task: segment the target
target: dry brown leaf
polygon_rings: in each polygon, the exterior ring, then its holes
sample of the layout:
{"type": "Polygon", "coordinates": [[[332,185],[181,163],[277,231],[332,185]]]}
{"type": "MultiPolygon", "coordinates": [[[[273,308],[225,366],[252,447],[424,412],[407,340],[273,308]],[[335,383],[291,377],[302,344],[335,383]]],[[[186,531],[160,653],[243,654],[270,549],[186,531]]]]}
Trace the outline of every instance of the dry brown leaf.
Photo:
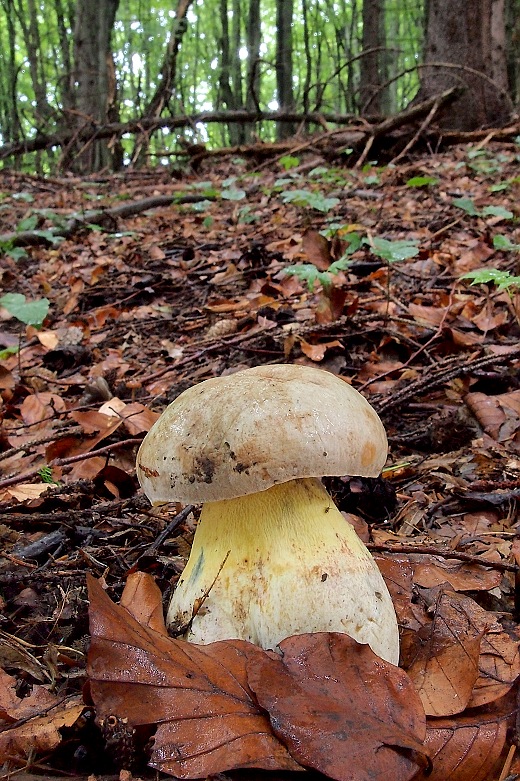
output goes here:
{"type": "Polygon", "coordinates": [[[492,437],[500,442],[505,442],[511,439],[520,429],[520,391],[516,390],[512,392],[491,396],[479,392],[466,394],[465,401],[471,411],[475,416],[485,431],[492,437]]]}
{"type": "Polygon", "coordinates": [[[279,645],[283,655],[267,654],[248,662],[248,680],[262,707],[268,711],[274,731],[288,747],[293,757],[301,764],[319,771],[336,780],[374,781],[395,778],[405,781],[414,777],[419,769],[427,767],[428,759],[424,750],[425,720],[419,699],[404,671],[378,658],[367,645],[362,645],[346,635],[338,633],[316,633],[287,638],[279,645]]]}
{"type": "Polygon", "coordinates": [[[328,239],[315,230],[307,230],[304,234],[302,240],[302,249],[308,260],[321,271],[326,271],[332,262],[333,259],[330,250],[330,243],[328,239]]]}
{"type": "Polygon", "coordinates": [[[38,392],[40,393],[31,394],[26,397],[20,407],[20,412],[24,423],[29,425],[40,422],[46,419],[54,417],[57,411],[62,412],[66,410],[66,405],[63,399],[56,394],[48,392],[38,392]]]}
{"type": "Polygon", "coordinates": [[[302,338],[300,341],[301,350],[307,357],[316,362],[322,361],[328,349],[335,347],[344,348],[340,341],[336,340],[321,343],[314,345],[309,343],[302,338]]]}
{"type": "Polygon", "coordinates": [[[92,695],[99,719],[114,714],[127,719],[130,725],[158,724],[151,761],[153,767],[181,778],[198,778],[240,767],[256,767],[273,770],[295,770],[299,767],[272,733],[268,718],[258,707],[250,692],[246,675],[246,661],[265,655],[262,650],[244,641],[226,641],[206,646],[198,646],[170,638],[139,624],[126,609],[111,602],[97,581],[89,577],[91,643],[88,665],[92,695]]]}
{"type": "Polygon", "coordinates": [[[501,755],[505,745],[508,723],[515,711],[515,703],[505,698],[504,702],[500,702],[488,712],[480,712],[460,716],[455,719],[428,719],[426,744],[430,751],[433,761],[433,771],[428,781],[489,781],[498,777],[497,769],[502,765],[501,755]]]}
{"type": "Polygon", "coordinates": [[[136,572],[129,575],[127,579],[120,603],[140,625],[147,627],[167,637],[168,635],[165,625],[161,591],[153,579],[141,572],[136,572]]]}
{"type": "Polygon", "coordinates": [[[26,698],[19,698],[15,692],[16,680],[0,669],[0,718],[4,723],[0,735],[0,763],[12,757],[29,757],[32,752],[43,753],[58,747],[62,739],[60,728],[73,726],[81,715],[85,708],[79,696],[71,698],[65,703],[42,686],[34,686],[31,693],[26,698]],[[23,721],[19,726],[11,726],[18,721],[23,721]]]}
{"type": "Polygon", "coordinates": [[[414,566],[414,574],[413,579],[420,587],[431,588],[446,582],[450,584],[455,591],[469,591],[490,590],[499,585],[501,578],[500,572],[477,564],[460,562],[429,556],[411,556],[414,566]]]}
{"type": "Polygon", "coordinates": [[[8,501],[10,498],[20,502],[37,498],[51,488],[52,486],[48,484],[26,484],[22,483],[5,489],[0,495],[2,501],[8,501]]]}
{"type": "Polygon", "coordinates": [[[479,653],[483,630],[473,625],[465,610],[465,606],[452,599],[452,593],[440,590],[437,600],[434,617],[430,625],[422,628],[418,634],[420,641],[413,659],[407,666],[408,673],[420,695],[426,714],[432,716],[446,716],[462,713],[467,706],[479,674],[478,667],[479,653]]]}

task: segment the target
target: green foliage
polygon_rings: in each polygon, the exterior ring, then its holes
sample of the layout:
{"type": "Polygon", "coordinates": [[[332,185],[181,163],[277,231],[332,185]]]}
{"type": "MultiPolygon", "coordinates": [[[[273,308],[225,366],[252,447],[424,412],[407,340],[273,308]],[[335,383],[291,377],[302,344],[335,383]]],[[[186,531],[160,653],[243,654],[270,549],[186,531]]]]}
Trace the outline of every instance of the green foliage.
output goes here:
{"type": "Polygon", "coordinates": [[[43,298],[32,301],[28,301],[24,295],[17,293],[8,293],[0,297],[0,306],[4,307],[8,312],[21,322],[27,325],[31,325],[37,328],[41,327],[49,309],[50,303],[47,298],[43,298]]]}
{"type": "Polygon", "coordinates": [[[279,161],[283,168],[287,171],[298,166],[300,163],[300,159],[297,157],[291,155],[287,155],[282,157],[279,161]]]}
{"type": "Polygon", "coordinates": [[[493,245],[495,249],[505,251],[520,251],[520,244],[515,244],[511,242],[509,238],[504,235],[499,234],[494,236],[493,241],[493,245]]]}
{"type": "Polygon", "coordinates": [[[471,285],[492,283],[496,286],[498,290],[505,290],[510,293],[520,290],[520,276],[512,276],[509,271],[504,271],[494,268],[483,268],[477,270],[468,272],[459,278],[463,280],[471,280],[471,285]]]}
{"type": "Polygon", "coordinates": [[[332,209],[340,202],[338,198],[332,197],[327,197],[320,193],[307,190],[295,190],[293,191],[285,191],[281,193],[282,200],[286,203],[294,203],[297,207],[314,209],[321,212],[326,213],[332,209]]]}
{"type": "Polygon", "coordinates": [[[42,467],[38,470],[38,474],[42,482],[47,484],[56,485],[60,485],[53,477],[52,471],[52,467],[47,465],[42,467]]]}
{"type": "MultiPolygon", "coordinates": [[[[347,246],[342,256],[331,264],[326,271],[321,272],[312,264],[296,264],[284,270],[286,274],[296,276],[307,283],[309,290],[313,290],[316,282],[320,282],[326,291],[333,285],[333,276],[348,269],[351,262],[351,256],[364,245],[368,245],[373,254],[381,258],[389,264],[405,260],[416,256],[420,250],[415,241],[405,240],[390,241],[377,236],[370,239],[362,236],[355,231],[346,235],[347,246]]],[[[346,227],[336,224],[321,232],[324,235],[329,235],[332,228],[335,233],[346,227]]]]}
{"type": "Polygon", "coordinates": [[[247,196],[244,190],[235,188],[230,188],[228,189],[223,189],[221,192],[221,196],[223,200],[237,201],[242,200],[247,196]]]}
{"type": "Polygon", "coordinates": [[[417,256],[419,249],[416,242],[411,240],[403,240],[391,241],[375,236],[370,242],[365,238],[365,242],[370,244],[373,254],[390,263],[398,262],[404,260],[417,256]]]}
{"type": "Polygon", "coordinates": [[[479,211],[475,206],[472,199],[464,197],[462,198],[457,198],[452,201],[453,205],[463,210],[470,216],[476,216],[480,217],[493,216],[499,217],[505,219],[512,219],[514,216],[512,212],[501,206],[496,206],[490,205],[479,211]]]}
{"type": "Polygon", "coordinates": [[[428,176],[416,176],[411,178],[406,182],[406,186],[413,188],[419,188],[426,187],[437,184],[439,180],[434,177],[428,176]]]}
{"type": "Polygon", "coordinates": [[[0,361],[4,361],[5,360],[11,356],[17,354],[19,351],[19,347],[18,345],[15,345],[7,347],[6,348],[0,351],[0,361]]]}

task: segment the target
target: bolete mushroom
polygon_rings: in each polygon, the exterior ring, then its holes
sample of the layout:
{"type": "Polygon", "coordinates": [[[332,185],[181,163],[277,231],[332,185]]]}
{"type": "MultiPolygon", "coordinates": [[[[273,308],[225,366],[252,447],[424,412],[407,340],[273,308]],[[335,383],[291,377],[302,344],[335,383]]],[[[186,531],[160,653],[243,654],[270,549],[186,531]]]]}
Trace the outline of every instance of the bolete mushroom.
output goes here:
{"type": "Polygon", "coordinates": [[[182,393],[170,404],[145,437],[137,456],[137,476],[153,505],[169,502],[204,503],[189,558],[167,611],[167,624],[191,642],[204,644],[224,639],[245,639],[265,649],[274,649],[287,636],[311,632],[341,632],[369,645],[377,655],[397,665],[399,654],[398,629],[393,605],[377,565],[351,525],[339,512],[319,478],[328,475],[378,476],[386,460],[387,442],[382,422],[367,401],[345,381],[327,371],[298,365],[265,365],[199,383],[182,393]]]}

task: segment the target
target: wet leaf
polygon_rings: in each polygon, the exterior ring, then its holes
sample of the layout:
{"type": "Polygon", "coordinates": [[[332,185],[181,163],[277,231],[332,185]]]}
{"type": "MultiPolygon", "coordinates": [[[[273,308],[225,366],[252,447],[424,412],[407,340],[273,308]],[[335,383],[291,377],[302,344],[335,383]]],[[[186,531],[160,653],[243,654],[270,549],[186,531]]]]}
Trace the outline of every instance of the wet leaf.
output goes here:
{"type": "Polygon", "coordinates": [[[244,641],[225,641],[207,646],[199,646],[172,639],[138,623],[124,607],[112,603],[97,581],[90,577],[89,582],[91,632],[92,636],[88,665],[92,695],[99,719],[114,714],[128,719],[129,725],[158,724],[151,760],[153,767],[181,778],[198,778],[240,767],[254,767],[273,770],[296,770],[298,766],[271,732],[269,721],[252,696],[246,677],[247,662],[264,656],[264,651],[244,641]]]}
{"type": "Polygon", "coordinates": [[[249,660],[248,679],[262,707],[269,712],[273,730],[286,744],[293,757],[302,764],[315,769],[338,781],[398,778],[402,781],[413,778],[419,769],[427,766],[428,762],[422,743],[425,732],[425,720],[420,702],[404,672],[377,657],[368,646],[359,644],[345,634],[319,633],[288,638],[280,644],[282,656],[268,655],[249,660]]]}

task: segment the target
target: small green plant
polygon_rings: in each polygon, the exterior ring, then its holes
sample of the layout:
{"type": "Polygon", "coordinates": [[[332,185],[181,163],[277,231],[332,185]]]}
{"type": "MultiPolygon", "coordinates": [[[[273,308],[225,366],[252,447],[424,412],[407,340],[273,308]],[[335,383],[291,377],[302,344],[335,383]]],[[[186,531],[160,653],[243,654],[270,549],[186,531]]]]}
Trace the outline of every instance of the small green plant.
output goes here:
{"type": "Polygon", "coordinates": [[[503,251],[520,251],[520,244],[514,244],[504,235],[499,234],[493,237],[493,245],[495,249],[503,251]]]}
{"type": "Polygon", "coordinates": [[[43,298],[31,301],[28,301],[24,295],[17,293],[8,293],[0,297],[0,306],[4,307],[7,311],[23,324],[31,325],[39,329],[42,325],[44,320],[48,313],[50,303],[47,298],[43,298]]]}
{"type": "Polygon", "coordinates": [[[300,158],[290,155],[284,155],[279,161],[282,167],[287,171],[298,166],[300,163],[300,158]]]}
{"type": "Polygon", "coordinates": [[[470,216],[486,217],[490,216],[494,216],[506,219],[512,219],[514,216],[512,212],[501,206],[487,206],[480,211],[476,208],[472,199],[462,197],[464,198],[457,198],[452,201],[453,205],[463,210],[470,216]]]}
{"type": "Polygon", "coordinates": [[[285,191],[281,193],[282,200],[286,203],[293,203],[298,207],[314,209],[323,213],[327,213],[340,203],[339,199],[334,197],[325,197],[322,193],[305,190],[295,190],[291,191],[285,191]]]}
{"type": "Polygon", "coordinates": [[[429,176],[416,176],[411,178],[406,182],[406,186],[412,188],[422,188],[437,184],[439,179],[429,176]]]}
{"type": "Polygon", "coordinates": [[[38,474],[42,482],[47,484],[59,486],[60,484],[53,477],[52,471],[52,467],[47,465],[42,467],[38,470],[38,474]]]}
{"type": "Polygon", "coordinates": [[[312,291],[316,282],[321,283],[325,291],[329,291],[333,284],[333,277],[341,271],[347,270],[352,260],[351,256],[364,245],[368,245],[374,255],[379,257],[389,264],[415,257],[420,251],[415,241],[405,240],[389,241],[380,237],[362,237],[359,233],[353,232],[346,236],[347,246],[341,257],[332,263],[326,271],[320,271],[312,264],[297,264],[286,269],[284,273],[296,276],[307,283],[308,288],[312,291]]]}
{"type": "MultiPolygon", "coordinates": [[[[42,326],[49,309],[49,302],[47,298],[43,298],[31,301],[28,301],[24,295],[17,293],[8,293],[0,297],[0,307],[4,308],[22,324],[30,325],[38,329],[42,326]]],[[[18,369],[21,376],[21,357],[20,352],[22,333],[20,329],[18,348],[14,351],[18,353],[18,369]]]]}
{"type": "Polygon", "coordinates": [[[468,272],[459,278],[463,280],[471,280],[470,285],[493,283],[499,291],[505,290],[511,295],[520,290],[520,276],[512,276],[509,271],[504,271],[494,268],[486,268],[468,272]]]}

